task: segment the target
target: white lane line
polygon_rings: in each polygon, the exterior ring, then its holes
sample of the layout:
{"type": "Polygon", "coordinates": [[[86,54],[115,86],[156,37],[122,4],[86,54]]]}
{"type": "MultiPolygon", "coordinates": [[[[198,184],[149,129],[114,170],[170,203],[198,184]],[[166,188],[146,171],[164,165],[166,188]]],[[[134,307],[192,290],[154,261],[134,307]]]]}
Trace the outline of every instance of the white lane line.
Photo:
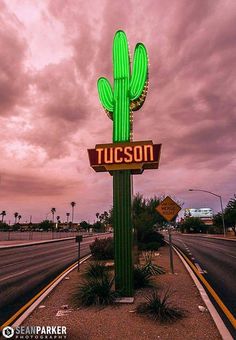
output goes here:
{"type": "Polygon", "coordinates": [[[194,263],[197,268],[199,272],[199,273],[204,274],[208,272],[204,270],[203,270],[198,263],[194,262],[194,263]]]}
{"type": "Polygon", "coordinates": [[[6,276],[0,279],[0,282],[3,281],[7,280],[14,277],[18,276],[29,271],[30,270],[26,270],[13,274],[6,276]]]}
{"type": "Polygon", "coordinates": [[[203,286],[198,279],[196,275],[193,271],[189,265],[176,248],[174,246],[174,249],[177,254],[182,261],[185,267],[189,273],[198,289],[200,293],[202,298],[206,305],[216,325],[216,326],[220,333],[222,337],[222,339],[227,340],[233,340],[233,338],[229,332],[219,314],[213,305],[208,296],[203,286]]]}
{"type": "MultiPolygon", "coordinates": [[[[33,311],[40,303],[44,298],[48,296],[48,295],[64,278],[72,271],[77,267],[77,262],[73,267],[69,269],[62,275],[45,291],[35,300],[24,312],[20,317],[16,319],[16,320],[12,326],[14,328],[22,324],[22,323],[33,311]]],[[[81,264],[91,257],[91,254],[87,256],[80,260],[80,264],[81,264]]]]}

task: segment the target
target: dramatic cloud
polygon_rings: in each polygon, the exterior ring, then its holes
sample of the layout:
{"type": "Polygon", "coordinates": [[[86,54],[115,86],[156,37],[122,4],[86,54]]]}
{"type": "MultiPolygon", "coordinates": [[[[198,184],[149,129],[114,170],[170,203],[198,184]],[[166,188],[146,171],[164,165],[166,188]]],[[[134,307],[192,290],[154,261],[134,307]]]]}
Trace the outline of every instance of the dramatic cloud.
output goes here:
{"type": "Polygon", "coordinates": [[[0,1],[0,68],[1,180],[0,184],[1,192],[0,209],[8,211],[9,215],[18,210],[27,220],[31,214],[37,220],[43,219],[52,206],[56,207],[59,214],[64,216],[71,201],[76,201],[76,218],[93,220],[96,212],[109,208],[112,204],[112,177],[107,174],[97,174],[89,167],[87,149],[98,143],[109,143],[112,138],[112,123],[103,111],[98,99],[96,84],[98,78],[103,75],[112,81],[112,40],[116,30],[123,29],[127,34],[132,55],[136,43],[142,41],[146,45],[149,55],[150,68],[149,72],[150,84],[147,99],[142,109],[134,114],[134,140],[152,140],[163,145],[160,166],[158,171],[147,171],[141,176],[134,176],[134,192],[140,192],[146,196],[170,194],[184,202],[186,206],[209,206],[219,210],[219,203],[213,196],[187,192],[189,187],[200,188],[222,194],[225,203],[236,191],[235,184],[236,148],[235,144],[236,108],[235,58],[236,50],[236,2],[232,0],[197,0],[149,1],[133,0],[125,1],[91,0],[86,1],[68,0],[33,2],[29,0],[0,1]]]}

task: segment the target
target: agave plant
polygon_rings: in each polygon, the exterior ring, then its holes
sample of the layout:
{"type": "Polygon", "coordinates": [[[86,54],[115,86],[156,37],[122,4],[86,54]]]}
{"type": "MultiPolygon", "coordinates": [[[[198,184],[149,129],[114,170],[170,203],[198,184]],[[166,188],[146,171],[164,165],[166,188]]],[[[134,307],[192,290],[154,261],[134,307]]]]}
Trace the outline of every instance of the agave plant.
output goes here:
{"type": "Polygon", "coordinates": [[[165,269],[161,266],[159,266],[155,264],[152,262],[153,256],[153,252],[145,252],[144,256],[145,262],[143,269],[147,271],[149,274],[154,276],[156,275],[160,275],[165,273],[165,269]]]}
{"type": "Polygon", "coordinates": [[[134,289],[138,289],[147,287],[151,287],[153,283],[152,282],[151,278],[151,274],[142,267],[141,266],[138,266],[134,267],[133,275],[134,279],[134,289]]]}
{"type": "Polygon", "coordinates": [[[109,268],[100,262],[98,261],[94,261],[96,262],[90,262],[86,270],[85,271],[84,276],[88,279],[97,279],[101,278],[105,275],[109,269],[109,268]]]}
{"type": "Polygon", "coordinates": [[[172,305],[170,300],[171,294],[169,289],[161,294],[158,293],[156,289],[154,289],[150,294],[145,297],[146,301],[138,305],[136,309],[137,313],[144,314],[148,316],[152,319],[156,321],[158,320],[159,321],[163,323],[170,323],[182,318],[186,315],[186,311],[180,308],[178,308],[172,305]]]}
{"type": "Polygon", "coordinates": [[[78,306],[104,305],[109,305],[114,303],[116,298],[119,296],[118,292],[115,292],[112,288],[114,280],[114,277],[112,278],[109,272],[105,271],[102,273],[100,273],[100,277],[94,278],[86,278],[78,287],[72,296],[72,301],[73,305],[78,306]]]}

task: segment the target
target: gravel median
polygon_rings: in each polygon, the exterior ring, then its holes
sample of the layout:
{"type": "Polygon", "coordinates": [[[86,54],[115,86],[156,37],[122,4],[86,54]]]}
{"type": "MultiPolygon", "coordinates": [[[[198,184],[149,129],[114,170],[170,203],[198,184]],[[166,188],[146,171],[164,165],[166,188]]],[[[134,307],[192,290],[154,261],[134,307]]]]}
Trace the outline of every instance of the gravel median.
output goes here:
{"type": "Polygon", "coordinates": [[[213,340],[222,339],[208,311],[203,312],[199,310],[199,306],[205,306],[196,287],[179,258],[174,253],[174,266],[175,274],[169,273],[169,258],[168,245],[160,249],[157,256],[154,257],[154,263],[163,266],[166,270],[166,274],[162,275],[156,276],[154,280],[157,289],[161,291],[167,289],[174,291],[174,294],[171,299],[174,305],[183,308],[186,312],[186,317],[172,324],[162,324],[149,319],[134,312],[137,304],[143,301],[149,289],[145,289],[136,291],[134,304],[122,304],[100,308],[94,307],[75,309],[71,307],[71,295],[76,286],[82,279],[83,271],[87,264],[82,264],[80,273],[75,270],[69,274],[34,311],[23,324],[24,326],[37,325],[41,326],[52,325],[62,325],[67,327],[67,339],[72,340],[105,340],[109,339],[124,340],[128,339],[135,340],[157,339],[180,340],[186,339],[197,340],[208,339],[213,340]]]}

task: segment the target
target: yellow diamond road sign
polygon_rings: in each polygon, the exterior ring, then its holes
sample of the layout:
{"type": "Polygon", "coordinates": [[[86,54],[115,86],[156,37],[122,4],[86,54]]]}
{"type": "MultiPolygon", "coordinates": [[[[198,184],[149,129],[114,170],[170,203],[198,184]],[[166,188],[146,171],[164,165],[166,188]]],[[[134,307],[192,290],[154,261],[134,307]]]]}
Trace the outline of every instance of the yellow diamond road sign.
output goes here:
{"type": "Polygon", "coordinates": [[[174,201],[168,196],[156,207],[156,209],[160,215],[161,215],[169,222],[176,216],[181,209],[181,207],[174,201]]]}

